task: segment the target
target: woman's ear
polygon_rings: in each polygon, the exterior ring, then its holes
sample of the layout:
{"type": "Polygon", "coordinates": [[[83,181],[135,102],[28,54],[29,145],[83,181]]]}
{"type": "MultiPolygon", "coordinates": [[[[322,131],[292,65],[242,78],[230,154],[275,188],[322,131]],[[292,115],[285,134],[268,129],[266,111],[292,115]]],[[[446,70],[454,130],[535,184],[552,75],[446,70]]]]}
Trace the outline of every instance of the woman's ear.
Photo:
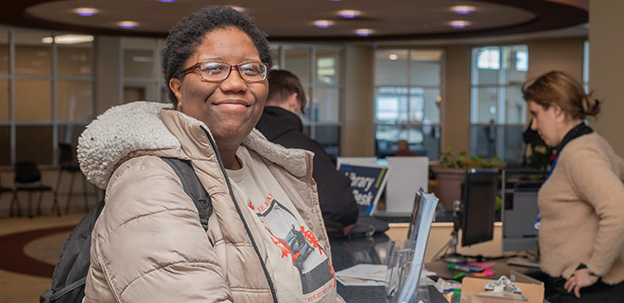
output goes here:
{"type": "Polygon", "coordinates": [[[182,111],[182,98],[181,89],[182,83],[180,79],[176,78],[171,78],[169,81],[169,86],[178,101],[177,106],[176,106],[179,111],[182,111]]]}
{"type": "Polygon", "coordinates": [[[560,106],[554,103],[552,103],[550,107],[552,108],[556,120],[562,122],[566,120],[566,114],[560,106]]]}

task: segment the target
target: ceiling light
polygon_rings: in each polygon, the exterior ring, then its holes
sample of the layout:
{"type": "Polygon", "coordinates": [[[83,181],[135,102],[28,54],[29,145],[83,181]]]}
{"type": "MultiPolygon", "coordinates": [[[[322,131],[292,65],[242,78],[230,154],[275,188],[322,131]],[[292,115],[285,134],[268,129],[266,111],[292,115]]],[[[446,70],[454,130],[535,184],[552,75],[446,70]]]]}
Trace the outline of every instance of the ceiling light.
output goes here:
{"type": "Polygon", "coordinates": [[[333,21],[325,20],[316,20],[318,21],[314,21],[314,25],[319,28],[328,28],[332,26],[333,25],[333,21]]]}
{"type": "Polygon", "coordinates": [[[449,24],[451,27],[459,29],[468,27],[470,24],[470,22],[469,21],[461,20],[457,20],[449,22],[449,24]]]}
{"type": "Polygon", "coordinates": [[[232,8],[240,12],[245,12],[245,9],[243,7],[237,6],[229,6],[232,8]]]}
{"type": "Polygon", "coordinates": [[[361,28],[356,30],[356,34],[359,36],[370,36],[373,32],[373,30],[371,29],[361,28]]]}
{"type": "Polygon", "coordinates": [[[338,12],[341,17],[344,18],[351,19],[356,18],[360,16],[361,12],[357,10],[342,10],[338,12]]]}
{"type": "Polygon", "coordinates": [[[387,57],[391,60],[396,60],[398,59],[398,55],[394,54],[391,54],[387,57]]]}
{"type": "Polygon", "coordinates": [[[472,13],[475,9],[475,7],[474,6],[464,5],[459,5],[451,7],[451,11],[452,10],[457,14],[468,14],[472,13]]]}
{"type": "Polygon", "coordinates": [[[73,35],[67,34],[69,35],[61,35],[53,37],[46,37],[42,38],[41,42],[44,43],[49,44],[53,42],[57,44],[75,44],[79,43],[90,42],[94,40],[94,37],[90,35],[73,35]]]}
{"type": "Polygon", "coordinates": [[[177,0],[158,0],[159,2],[166,3],[172,3],[176,1],[177,0]]]}
{"type": "Polygon", "coordinates": [[[138,24],[138,22],[132,21],[122,21],[117,23],[119,27],[126,29],[130,29],[135,28],[138,24]]]}
{"type": "Polygon", "coordinates": [[[74,12],[80,16],[92,16],[98,12],[99,11],[95,8],[85,7],[80,7],[82,8],[78,8],[74,9],[74,12]]]}

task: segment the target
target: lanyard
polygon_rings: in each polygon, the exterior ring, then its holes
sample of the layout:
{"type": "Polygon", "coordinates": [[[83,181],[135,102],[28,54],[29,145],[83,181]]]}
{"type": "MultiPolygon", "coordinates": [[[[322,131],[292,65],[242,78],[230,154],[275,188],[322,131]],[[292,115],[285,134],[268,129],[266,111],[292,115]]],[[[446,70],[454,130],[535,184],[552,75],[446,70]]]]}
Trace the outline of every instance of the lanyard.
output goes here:
{"type": "Polygon", "coordinates": [[[547,174],[546,179],[547,180],[550,176],[554,170],[555,167],[557,163],[558,157],[559,156],[556,156],[551,165],[550,169],[547,174]]]}

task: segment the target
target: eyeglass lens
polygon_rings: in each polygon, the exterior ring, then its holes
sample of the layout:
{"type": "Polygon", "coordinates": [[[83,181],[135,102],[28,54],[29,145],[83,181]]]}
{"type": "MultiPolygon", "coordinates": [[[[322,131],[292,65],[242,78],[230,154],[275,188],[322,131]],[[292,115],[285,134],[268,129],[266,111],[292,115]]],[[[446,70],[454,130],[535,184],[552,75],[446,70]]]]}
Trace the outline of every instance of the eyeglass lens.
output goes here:
{"type": "Polygon", "coordinates": [[[266,77],[266,65],[256,62],[243,63],[236,65],[230,65],[226,63],[217,61],[207,61],[201,63],[199,67],[200,75],[202,78],[208,81],[220,81],[224,80],[228,77],[232,67],[236,69],[241,77],[246,81],[251,82],[256,82],[263,81],[266,77]]]}

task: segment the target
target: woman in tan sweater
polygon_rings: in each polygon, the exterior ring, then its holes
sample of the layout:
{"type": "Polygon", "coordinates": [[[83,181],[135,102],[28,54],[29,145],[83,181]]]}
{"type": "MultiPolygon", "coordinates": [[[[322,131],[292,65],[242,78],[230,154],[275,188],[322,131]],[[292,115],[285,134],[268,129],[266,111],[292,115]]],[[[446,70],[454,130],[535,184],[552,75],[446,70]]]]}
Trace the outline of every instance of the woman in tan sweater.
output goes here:
{"type": "Polygon", "coordinates": [[[522,91],[533,119],[531,128],[538,132],[547,145],[556,149],[557,157],[553,164],[547,180],[540,189],[538,198],[541,220],[539,239],[541,257],[540,264],[542,271],[548,275],[546,297],[551,302],[624,302],[624,183],[624,161],[603,138],[585,124],[586,117],[598,115],[601,103],[584,92],[580,83],[565,73],[552,71],[524,84],[522,91]]]}

